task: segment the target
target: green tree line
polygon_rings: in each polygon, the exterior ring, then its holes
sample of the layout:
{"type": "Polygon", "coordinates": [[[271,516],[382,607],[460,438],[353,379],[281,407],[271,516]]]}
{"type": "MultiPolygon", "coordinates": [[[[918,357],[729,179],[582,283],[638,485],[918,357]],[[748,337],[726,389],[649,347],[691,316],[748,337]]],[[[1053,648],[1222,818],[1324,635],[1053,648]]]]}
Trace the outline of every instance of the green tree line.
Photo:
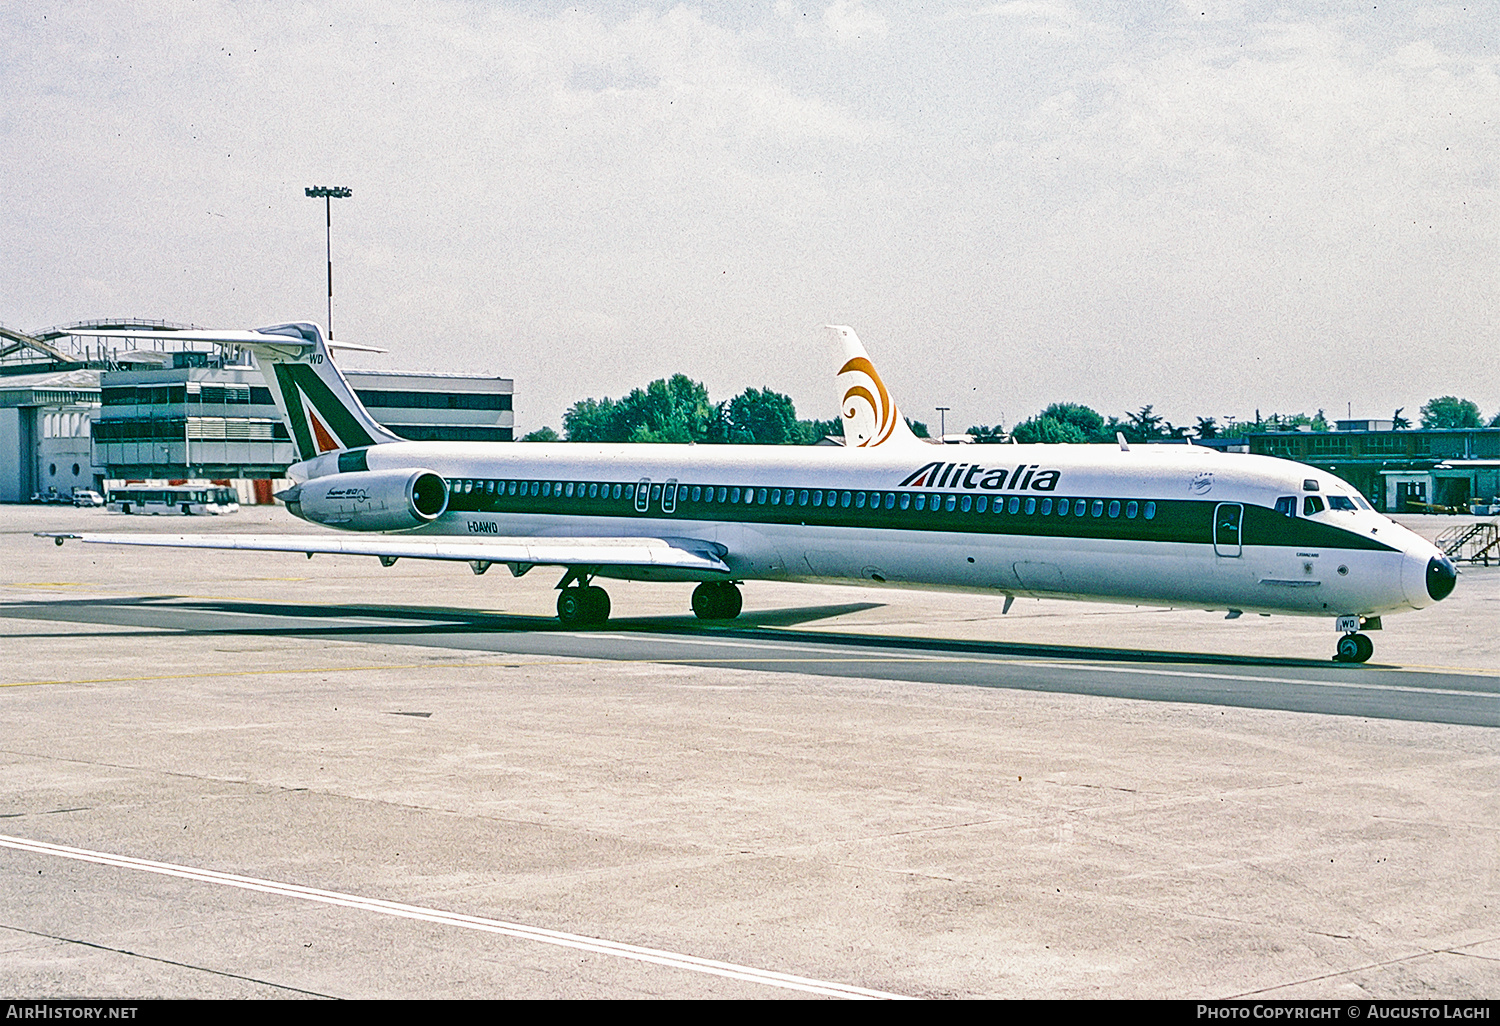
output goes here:
{"type": "MultiPolygon", "coordinates": [[[[583,399],[564,413],[562,437],[548,426],[529,433],[522,441],[645,442],[724,444],[814,444],[829,435],[842,435],[841,420],[798,419],[791,397],[768,388],[748,388],[730,400],[714,403],[704,385],[681,373],[635,389],[621,398],[583,399]]],[[[1197,417],[1193,425],[1174,425],[1147,405],[1122,417],[1106,417],[1084,404],[1055,402],[1007,432],[1001,424],[971,426],[967,433],[978,443],[1008,442],[1012,436],[1019,443],[1109,443],[1119,435],[1134,443],[1191,438],[1218,438],[1225,429],[1215,417],[1197,417]]],[[[1429,401],[1420,408],[1421,427],[1431,429],[1477,428],[1486,425],[1476,402],[1445,395],[1429,401]]],[[[1321,409],[1315,415],[1274,413],[1262,418],[1257,410],[1255,430],[1331,430],[1332,426],[1321,409]]],[[[928,425],[908,418],[907,423],[919,437],[928,437],[928,425]]],[[[1398,430],[1412,427],[1400,408],[1391,419],[1398,430]]],[[[1487,424],[1500,428],[1499,412],[1487,424]]]]}

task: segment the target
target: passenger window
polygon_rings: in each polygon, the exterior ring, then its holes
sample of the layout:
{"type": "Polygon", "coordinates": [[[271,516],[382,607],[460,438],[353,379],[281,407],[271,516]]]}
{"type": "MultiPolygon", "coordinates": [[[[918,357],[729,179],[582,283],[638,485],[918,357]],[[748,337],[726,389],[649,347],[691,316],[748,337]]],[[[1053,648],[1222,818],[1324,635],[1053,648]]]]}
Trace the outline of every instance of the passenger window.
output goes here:
{"type": "Polygon", "coordinates": [[[1020,501],[1019,497],[1013,496],[1009,498],[1007,505],[1007,510],[1010,514],[1014,514],[1018,513],[1020,506],[1020,501]]]}
{"type": "Polygon", "coordinates": [[[1281,496],[1275,502],[1275,511],[1282,515],[1295,518],[1297,514],[1297,509],[1298,501],[1297,496],[1281,496]]]}
{"type": "Polygon", "coordinates": [[[1053,510],[1053,499],[1049,498],[1045,498],[1042,500],[1041,511],[1041,515],[1050,515],[1053,510]]]}
{"type": "Polygon", "coordinates": [[[798,494],[798,505],[805,506],[809,500],[809,494],[808,490],[801,490],[798,494]]]}
{"type": "Polygon", "coordinates": [[[691,490],[691,501],[696,502],[700,501],[702,494],[702,486],[693,486],[691,490]]]}
{"type": "Polygon", "coordinates": [[[572,498],[574,493],[574,484],[570,482],[565,485],[565,497],[572,498]]]}
{"type": "Polygon", "coordinates": [[[988,504],[988,497],[984,496],[979,496],[976,500],[976,510],[978,513],[982,513],[986,512],[988,504]]]}
{"type": "Polygon", "coordinates": [[[1137,516],[1139,507],[1137,501],[1132,500],[1127,503],[1126,508],[1126,517],[1129,519],[1133,519],[1137,516]]]}
{"type": "Polygon", "coordinates": [[[914,509],[917,511],[924,511],[926,500],[925,494],[918,494],[915,498],[914,509]]]}
{"type": "Polygon", "coordinates": [[[1036,507],[1036,499],[1033,497],[1028,497],[1025,502],[1025,511],[1026,515],[1031,515],[1035,513],[1036,507]]]}
{"type": "Polygon", "coordinates": [[[1075,516],[1081,517],[1086,515],[1087,511],[1088,501],[1083,499],[1077,499],[1074,503],[1075,516]]]}
{"type": "Polygon", "coordinates": [[[1304,499],[1303,512],[1305,516],[1311,516],[1322,512],[1324,508],[1323,500],[1318,496],[1306,496],[1304,499]]]}
{"type": "Polygon", "coordinates": [[[1097,518],[1102,516],[1104,508],[1103,500],[1094,500],[1092,507],[1092,516],[1097,518]]]}
{"type": "Polygon", "coordinates": [[[970,511],[972,504],[972,496],[965,494],[961,500],[960,507],[961,511],[966,513],[970,511]]]}
{"type": "Polygon", "coordinates": [[[660,499],[662,495],[662,485],[656,484],[651,486],[650,500],[648,501],[654,502],[660,499]]]}
{"type": "Polygon", "coordinates": [[[589,485],[588,498],[593,499],[598,497],[598,489],[599,487],[597,483],[592,483],[589,485]]]}
{"type": "Polygon", "coordinates": [[[863,492],[858,492],[855,497],[855,507],[861,509],[865,507],[866,501],[866,494],[863,492]]]}
{"type": "Polygon", "coordinates": [[[1113,500],[1109,503],[1108,512],[1108,516],[1111,518],[1118,518],[1121,508],[1121,504],[1119,500],[1113,500]]]}
{"type": "Polygon", "coordinates": [[[618,499],[622,497],[622,485],[617,483],[613,485],[612,489],[610,491],[610,497],[614,499],[618,499]]]}
{"type": "Polygon", "coordinates": [[[756,502],[759,504],[764,504],[767,502],[768,492],[766,488],[760,488],[757,493],[756,502]]]}
{"type": "Polygon", "coordinates": [[[509,481],[507,484],[507,495],[514,496],[517,490],[517,481],[509,481]]]}
{"type": "Polygon", "coordinates": [[[947,496],[944,506],[944,510],[951,512],[955,509],[957,496],[951,494],[947,496]]]}
{"type": "Polygon", "coordinates": [[[909,509],[911,501],[911,497],[910,493],[902,493],[899,502],[899,507],[902,511],[909,509]]]}
{"type": "Polygon", "coordinates": [[[773,505],[780,505],[781,501],[781,489],[773,489],[770,494],[770,503],[773,505]]]}
{"type": "Polygon", "coordinates": [[[884,499],[884,508],[890,510],[894,508],[895,502],[895,493],[886,493],[884,499]]]}
{"type": "Polygon", "coordinates": [[[1153,502],[1147,502],[1144,507],[1143,514],[1145,519],[1153,519],[1156,513],[1156,504],[1153,502]]]}
{"type": "Polygon", "coordinates": [[[729,502],[732,504],[740,502],[741,490],[739,487],[734,487],[730,489],[729,496],[729,502]]]}
{"type": "Polygon", "coordinates": [[[852,499],[852,493],[848,491],[843,491],[840,502],[843,507],[847,508],[851,505],[852,499]]]}

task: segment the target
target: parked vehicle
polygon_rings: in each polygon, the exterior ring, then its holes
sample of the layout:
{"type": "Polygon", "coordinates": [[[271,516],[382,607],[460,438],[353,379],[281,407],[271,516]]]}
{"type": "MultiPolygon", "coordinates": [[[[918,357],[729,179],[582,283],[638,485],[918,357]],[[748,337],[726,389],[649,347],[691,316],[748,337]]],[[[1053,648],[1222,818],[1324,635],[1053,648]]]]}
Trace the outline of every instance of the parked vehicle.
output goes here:
{"type": "Polygon", "coordinates": [[[135,487],[111,489],[107,502],[110,512],[154,514],[214,515],[237,512],[239,508],[237,494],[233,489],[219,486],[203,486],[135,487]]]}

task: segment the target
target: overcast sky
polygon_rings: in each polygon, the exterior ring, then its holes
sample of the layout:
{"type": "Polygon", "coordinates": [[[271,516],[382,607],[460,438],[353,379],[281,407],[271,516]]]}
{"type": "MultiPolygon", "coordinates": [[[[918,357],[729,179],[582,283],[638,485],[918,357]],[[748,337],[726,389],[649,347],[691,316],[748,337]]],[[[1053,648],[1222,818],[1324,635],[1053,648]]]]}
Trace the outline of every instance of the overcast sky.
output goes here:
{"type": "Polygon", "coordinates": [[[559,424],[566,406],[680,371],[705,382],[716,399],[762,385],[792,394],[801,416],[834,417],[834,356],[818,326],[853,325],[908,416],[936,423],[935,405],[950,406],[949,428],[1022,420],[1053,400],[1079,401],[1116,416],[1150,402],[1174,422],[1276,411],[1381,417],[1451,392],[1500,411],[1500,5],[1492,3],[1015,0],[1001,3],[743,2],[729,4],[422,2],[29,2],[0,5],[0,322],[25,330],[92,317],[149,317],[222,328],[326,317],[323,206],[302,193],[316,183],[353,188],[333,209],[336,336],[391,350],[350,365],[498,373],[515,378],[517,429],[559,424]]]}

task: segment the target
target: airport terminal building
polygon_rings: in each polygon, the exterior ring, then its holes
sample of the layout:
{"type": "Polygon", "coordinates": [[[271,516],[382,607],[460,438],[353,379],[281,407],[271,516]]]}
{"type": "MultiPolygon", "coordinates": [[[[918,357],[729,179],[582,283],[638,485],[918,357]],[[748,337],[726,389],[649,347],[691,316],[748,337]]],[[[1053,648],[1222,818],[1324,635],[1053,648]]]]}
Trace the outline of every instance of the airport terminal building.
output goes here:
{"type": "Polygon", "coordinates": [[[1245,433],[1249,451],[1291,459],[1329,471],[1357,487],[1377,508],[1390,512],[1424,511],[1434,506],[1456,511],[1472,509],[1484,516],[1500,512],[1500,428],[1394,430],[1391,421],[1348,420],[1335,422],[1335,431],[1270,431],[1245,433]]]}
{"type": "MultiPolygon", "coordinates": [[[[29,335],[5,329],[0,354],[0,452],[8,455],[0,469],[0,502],[25,502],[35,495],[67,498],[76,487],[104,491],[111,483],[198,480],[234,483],[243,503],[268,502],[296,455],[272,395],[247,355],[173,341],[172,331],[186,326],[162,322],[114,321],[69,326],[29,335]],[[80,337],[65,333],[89,328],[151,328],[162,336],[147,347],[128,340],[80,337]]],[[[499,377],[378,371],[345,371],[351,384],[374,418],[407,439],[509,441],[513,436],[513,380],[499,377]]]]}

